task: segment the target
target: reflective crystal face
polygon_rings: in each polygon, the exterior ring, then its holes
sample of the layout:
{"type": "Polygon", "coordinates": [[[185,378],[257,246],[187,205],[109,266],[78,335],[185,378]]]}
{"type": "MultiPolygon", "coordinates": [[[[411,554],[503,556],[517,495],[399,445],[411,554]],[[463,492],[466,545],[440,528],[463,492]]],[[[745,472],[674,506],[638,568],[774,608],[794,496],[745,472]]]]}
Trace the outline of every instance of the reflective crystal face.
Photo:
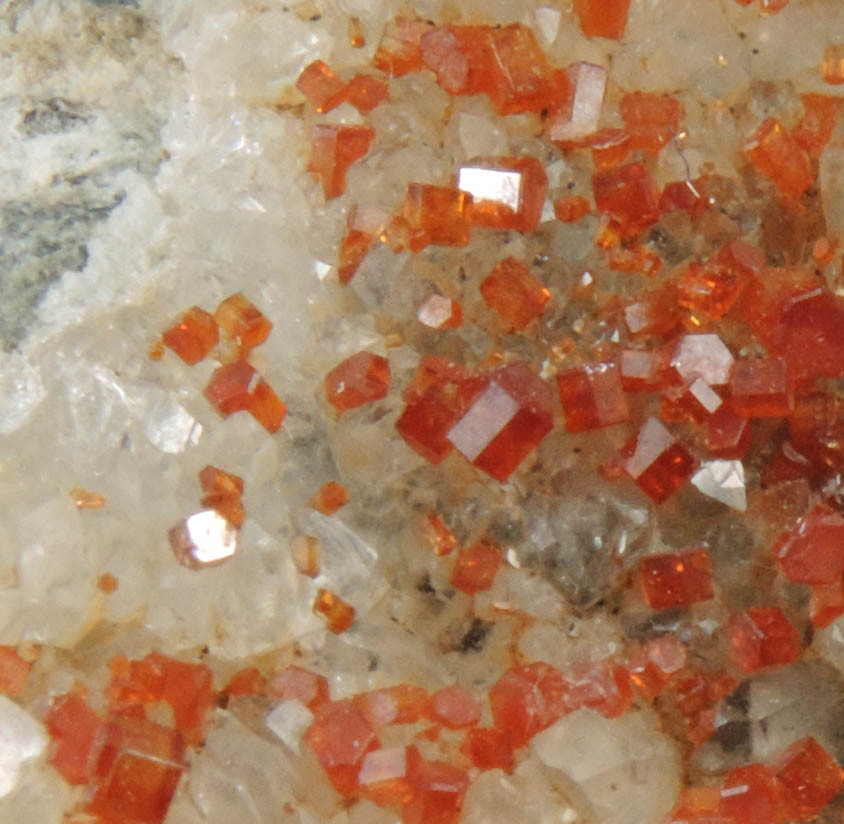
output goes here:
{"type": "Polygon", "coordinates": [[[195,569],[221,564],[233,556],[237,548],[237,529],[227,519],[214,510],[206,510],[190,516],[170,531],[170,539],[171,547],[178,561],[185,566],[195,569]]]}

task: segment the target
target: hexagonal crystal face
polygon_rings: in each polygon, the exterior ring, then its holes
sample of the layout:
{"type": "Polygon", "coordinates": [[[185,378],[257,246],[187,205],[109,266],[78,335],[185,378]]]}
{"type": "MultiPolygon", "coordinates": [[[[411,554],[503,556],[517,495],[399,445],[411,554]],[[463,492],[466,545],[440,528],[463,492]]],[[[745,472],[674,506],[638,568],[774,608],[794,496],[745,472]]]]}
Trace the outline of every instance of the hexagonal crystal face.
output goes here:
{"type": "Polygon", "coordinates": [[[170,531],[169,536],[172,550],[180,564],[193,569],[200,569],[210,566],[221,564],[233,556],[237,548],[237,529],[215,510],[204,510],[187,518],[170,531]]]}

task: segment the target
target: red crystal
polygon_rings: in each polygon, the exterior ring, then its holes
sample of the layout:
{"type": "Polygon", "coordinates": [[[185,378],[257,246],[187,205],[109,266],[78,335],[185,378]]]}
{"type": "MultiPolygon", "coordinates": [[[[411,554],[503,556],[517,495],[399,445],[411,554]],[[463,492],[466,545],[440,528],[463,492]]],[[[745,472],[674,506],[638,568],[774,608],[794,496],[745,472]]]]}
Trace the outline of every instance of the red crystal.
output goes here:
{"type": "Polygon", "coordinates": [[[313,498],[309,502],[309,506],[325,515],[331,515],[347,504],[349,500],[349,494],[344,486],[335,481],[330,481],[323,485],[313,498]]]}
{"type": "Polygon", "coordinates": [[[408,803],[414,798],[418,776],[423,767],[422,758],[415,746],[372,750],[364,757],[358,778],[360,794],[364,797],[381,806],[389,806],[408,803]]]}
{"type": "Polygon", "coordinates": [[[783,819],[782,808],[782,787],[768,768],[758,763],[730,770],[727,774],[721,788],[721,796],[717,813],[728,820],[748,824],[781,824],[783,819]]]}
{"type": "Polygon", "coordinates": [[[607,70],[603,67],[591,63],[581,62],[569,66],[566,73],[572,92],[569,98],[548,118],[548,138],[564,150],[586,145],[602,139],[597,131],[607,82],[607,70]]]}
{"type": "Polygon", "coordinates": [[[388,361],[384,357],[366,352],[360,352],[343,361],[326,375],[324,382],[326,397],[329,403],[340,412],[351,410],[385,397],[389,389],[390,374],[388,361]]]}
{"type": "Polygon", "coordinates": [[[618,223],[625,234],[636,234],[657,221],[659,217],[659,192],[651,175],[643,165],[636,163],[597,172],[592,177],[594,199],[598,210],[607,214],[618,223]]]}
{"type": "Polygon", "coordinates": [[[423,64],[419,44],[423,35],[432,29],[432,23],[413,18],[400,16],[388,22],[374,58],[374,65],[379,69],[393,76],[400,76],[422,70],[423,64]]]}
{"type": "Polygon", "coordinates": [[[248,362],[240,360],[220,366],[213,374],[204,392],[205,396],[224,418],[237,411],[247,411],[269,432],[277,432],[286,414],[286,407],[266,382],[248,362]]]}
{"type": "Polygon", "coordinates": [[[753,134],[746,139],[744,148],[759,173],[773,181],[785,198],[798,199],[813,184],[813,176],[808,159],[803,149],[776,119],[770,118],[763,122],[753,134]]]}
{"type": "Polygon", "coordinates": [[[737,667],[745,673],[752,673],[766,667],[781,666],[793,663],[800,655],[801,647],[799,634],[778,607],[753,607],[730,617],[727,629],[730,656],[737,667]]]}
{"type": "Polygon", "coordinates": [[[7,646],[0,646],[0,694],[14,696],[20,693],[25,687],[31,667],[29,663],[20,657],[15,648],[7,646]]]}
{"type": "Polygon", "coordinates": [[[345,99],[354,106],[363,114],[367,114],[388,98],[388,85],[385,80],[370,75],[358,74],[350,80],[345,90],[345,99]]]}
{"type": "Polygon", "coordinates": [[[793,401],[788,378],[787,363],[782,358],[768,358],[755,360],[739,360],[734,364],[730,377],[730,405],[739,415],[748,418],[782,417],[788,415],[793,407],[793,401]]]}
{"type": "Polygon", "coordinates": [[[314,712],[329,700],[329,685],[325,677],[295,665],[290,665],[271,677],[268,683],[268,691],[271,696],[283,701],[296,699],[314,712]]]}
{"type": "Polygon", "coordinates": [[[345,99],[346,85],[333,71],[328,65],[321,60],[317,60],[307,65],[300,75],[295,85],[300,90],[319,113],[326,113],[342,103],[345,99]]]}
{"type": "Polygon", "coordinates": [[[325,618],[328,629],[335,634],[341,634],[350,628],[354,622],[356,614],[354,608],[332,591],[325,589],[319,589],[314,600],[313,609],[315,613],[321,615],[325,618]]]}
{"type": "Polygon", "coordinates": [[[838,794],[844,782],[844,772],[835,761],[814,738],[808,737],[795,742],[770,765],[778,781],[784,788],[784,804],[787,818],[795,822],[801,822],[810,819],[838,794]]]}
{"type": "Polygon", "coordinates": [[[89,779],[89,766],[94,745],[101,730],[102,722],[80,696],[70,693],[53,699],[45,715],[44,722],[48,733],[52,740],[49,761],[69,784],[76,785],[86,784],[89,779]]]}
{"type": "Polygon", "coordinates": [[[185,313],[174,326],[166,330],[162,336],[162,343],[173,351],[186,363],[190,365],[196,364],[207,356],[217,344],[219,339],[218,325],[214,318],[209,313],[195,305],[185,313]]]}
{"type": "Polygon", "coordinates": [[[677,553],[670,553],[653,555],[643,558],[639,565],[639,574],[644,596],[648,606],[654,609],[664,609],[687,606],[702,601],[711,599],[714,594],[709,553],[706,549],[700,548],[677,553]]]}
{"type": "Polygon", "coordinates": [[[416,775],[414,798],[402,810],[402,824],[457,824],[469,781],[465,772],[447,763],[438,761],[431,761],[422,763],[416,775]]]}
{"type": "Polygon", "coordinates": [[[402,684],[391,687],[378,689],[355,696],[352,700],[355,706],[374,728],[392,724],[411,724],[420,720],[428,707],[428,695],[424,689],[410,684],[402,684]]]}
{"type": "Polygon", "coordinates": [[[616,363],[599,363],[587,365],[578,369],[567,370],[557,375],[557,383],[565,417],[565,425],[568,432],[575,433],[623,422],[629,418],[629,412],[622,386],[621,371],[616,363]]]}
{"type": "Polygon", "coordinates": [[[465,246],[469,240],[473,205],[471,195],[457,188],[414,183],[408,185],[404,208],[404,217],[409,223],[413,237],[411,244],[411,251],[420,251],[427,244],[450,246],[465,246]]]}
{"type": "Polygon", "coordinates": [[[623,96],[620,102],[620,111],[628,135],[631,150],[642,150],[647,152],[656,153],[678,134],[682,110],[679,102],[670,95],[644,92],[633,92],[623,96]]]}
{"type": "Polygon", "coordinates": [[[618,40],[623,36],[627,22],[630,0],[575,0],[574,9],[578,16],[583,33],[587,37],[604,37],[618,40]]]}
{"type": "Polygon", "coordinates": [[[240,292],[223,301],[216,310],[214,317],[217,323],[230,339],[234,340],[238,345],[241,356],[246,356],[251,350],[265,341],[271,331],[272,325],[262,313],[240,292]]]}
{"type": "Polygon", "coordinates": [[[629,670],[632,682],[644,697],[651,700],[659,695],[673,676],[684,668],[688,658],[686,648],[674,635],[667,634],[648,641],[631,660],[629,670]]]}
{"type": "Polygon", "coordinates": [[[370,148],[374,139],[374,130],[368,126],[321,124],[313,125],[311,133],[312,151],[307,170],[315,175],[322,184],[325,198],[330,199],[341,195],[345,190],[346,173],[349,167],[366,155],[370,148]]]}
{"type": "Polygon", "coordinates": [[[469,758],[474,766],[483,770],[500,769],[507,773],[511,772],[514,766],[514,756],[509,737],[499,729],[491,728],[474,728],[469,731],[460,751],[469,758]]]}
{"type": "Polygon", "coordinates": [[[692,456],[656,418],[648,418],[638,434],[629,440],[622,449],[621,454],[626,472],[648,496],[658,503],[665,500],[682,486],[694,470],[696,462],[692,456]]]}
{"type": "Polygon", "coordinates": [[[796,525],[777,539],[772,550],[786,576],[794,582],[813,585],[833,583],[844,575],[844,517],[825,504],[818,504],[812,511],[798,521],[796,525]]]}
{"type": "Polygon", "coordinates": [[[810,93],[801,96],[804,109],[804,114],[793,131],[793,137],[810,158],[816,160],[820,157],[834,130],[840,106],[840,98],[810,93]]]}
{"type": "Polygon", "coordinates": [[[749,420],[738,415],[726,404],[722,404],[716,411],[707,418],[706,425],[705,446],[714,456],[725,459],[743,459],[749,448],[752,435],[752,428],[749,420]]]}
{"type": "Polygon", "coordinates": [[[569,675],[567,692],[565,698],[566,708],[572,711],[588,705],[609,718],[619,717],[632,706],[633,696],[630,674],[624,667],[604,661],[574,667],[569,675]]]}
{"type": "Polygon", "coordinates": [[[481,282],[480,289],[486,303],[500,315],[513,330],[522,330],[533,320],[541,315],[543,309],[550,299],[550,291],[539,281],[533,277],[525,264],[513,258],[506,258],[497,264],[489,275],[481,282]]]}
{"type": "Polygon", "coordinates": [[[481,720],[481,706],[473,694],[461,686],[454,685],[435,692],[431,697],[429,707],[429,715],[432,720],[450,729],[458,729],[475,725],[481,720]]]}
{"type": "Polygon", "coordinates": [[[461,550],[458,554],[450,580],[451,585],[468,594],[473,594],[490,589],[502,562],[501,550],[490,542],[483,541],[461,550]]]}
{"type": "Polygon", "coordinates": [[[578,195],[560,198],[554,200],[554,208],[557,219],[565,223],[571,223],[576,222],[586,215],[591,211],[591,205],[587,199],[578,195]]]}
{"type": "Polygon", "coordinates": [[[730,267],[712,262],[707,264],[693,263],[686,268],[677,285],[678,301],[679,305],[688,312],[690,319],[695,326],[720,319],[735,305],[745,284],[740,272],[730,267]]]}
{"type": "Polygon", "coordinates": [[[216,467],[209,465],[200,470],[199,477],[200,484],[205,494],[201,499],[201,505],[215,510],[235,526],[241,526],[246,516],[242,502],[243,482],[241,478],[216,467]]]}
{"type": "Polygon", "coordinates": [[[825,627],[844,613],[844,581],[838,580],[831,583],[815,585],[812,589],[809,607],[810,618],[813,626],[817,628],[825,627]]]}
{"type": "Polygon", "coordinates": [[[388,215],[376,207],[357,204],[350,210],[347,220],[345,233],[341,239],[339,252],[338,273],[340,282],[345,285],[349,283],[356,273],[376,239],[383,231],[388,220],[388,215]]]}

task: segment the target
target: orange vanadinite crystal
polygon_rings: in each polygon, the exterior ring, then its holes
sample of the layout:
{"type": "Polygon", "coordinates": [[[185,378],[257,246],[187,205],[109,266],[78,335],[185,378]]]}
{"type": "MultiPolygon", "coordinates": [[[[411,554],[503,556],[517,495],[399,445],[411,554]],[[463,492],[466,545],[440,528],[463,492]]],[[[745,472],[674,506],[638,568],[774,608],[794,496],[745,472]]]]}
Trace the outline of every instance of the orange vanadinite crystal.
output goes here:
{"type": "Polygon", "coordinates": [[[643,558],[639,565],[639,577],[646,602],[652,609],[665,609],[686,606],[711,599],[714,594],[711,573],[711,563],[708,550],[699,548],[677,553],[670,553],[653,555],[643,558]]]}
{"type": "Polygon", "coordinates": [[[388,215],[379,208],[365,205],[357,204],[350,210],[347,220],[345,234],[341,240],[339,252],[339,280],[344,285],[349,283],[357,271],[376,239],[382,232],[389,219],[388,215]]]}
{"type": "Polygon", "coordinates": [[[209,313],[195,305],[185,313],[174,326],[166,330],[162,336],[162,342],[179,356],[185,363],[192,365],[197,363],[206,357],[217,344],[219,339],[218,323],[209,313]]]}
{"type": "Polygon", "coordinates": [[[387,99],[389,94],[387,81],[370,75],[358,74],[353,77],[346,88],[345,98],[363,114],[367,114],[387,99]]]}
{"type": "Polygon", "coordinates": [[[818,504],[812,511],[798,521],[796,525],[777,540],[773,547],[773,552],[786,576],[794,582],[813,585],[828,584],[840,579],[844,573],[844,517],[825,504],[818,504]]]}
{"type": "Polygon", "coordinates": [[[730,393],[730,405],[735,412],[744,417],[752,418],[782,417],[789,414],[793,407],[793,400],[787,372],[787,363],[778,357],[752,360],[738,360],[734,365],[731,373],[729,385],[730,393]]]}
{"type": "Polygon", "coordinates": [[[759,173],[773,181],[785,198],[798,199],[813,184],[813,174],[804,150],[776,119],[771,118],[764,121],[753,134],[746,139],[744,148],[759,173]]]}
{"type": "Polygon", "coordinates": [[[268,682],[268,691],[271,696],[283,701],[290,700],[299,701],[314,712],[329,701],[329,684],[325,677],[295,665],[289,665],[271,677],[268,682]]]}
{"type": "Polygon", "coordinates": [[[730,656],[733,662],[742,672],[751,673],[766,667],[783,666],[794,662],[799,657],[801,649],[800,638],[797,631],[778,607],[754,607],[731,616],[727,626],[727,632],[730,656]]]}
{"type": "Polygon", "coordinates": [[[784,787],[784,803],[787,819],[796,822],[806,821],[816,814],[833,798],[837,795],[844,783],[844,772],[835,761],[814,738],[809,737],[797,741],[775,759],[770,766],[780,784],[784,787]]]}
{"type": "Polygon", "coordinates": [[[267,678],[255,667],[248,667],[235,673],[223,689],[222,694],[229,696],[244,696],[261,695],[265,693],[267,688],[267,678]]]}
{"type": "Polygon", "coordinates": [[[366,38],[362,23],[358,17],[353,16],[349,18],[347,30],[347,38],[350,46],[354,48],[363,48],[366,44],[366,38]]]}
{"type": "Polygon", "coordinates": [[[374,728],[394,724],[414,724],[422,718],[428,707],[428,694],[423,688],[408,684],[401,684],[391,687],[378,689],[357,695],[352,699],[355,706],[374,728]]]}
{"type": "Polygon", "coordinates": [[[568,690],[568,684],[560,672],[545,662],[536,662],[509,670],[490,688],[489,699],[495,727],[507,736],[512,746],[518,748],[526,743],[536,734],[551,725],[568,712],[564,698],[568,690]]]}
{"type": "Polygon", "coordinates": [[[341,484],[335,481],[329,481],[321,487],[308,503],[310,507],[326,515],[330,515],[334,513],[344,506],[349,502],[349,494],[345,487],[341,484]]]}
{"type": "Polygon", "coordinates": [[[322,615],[325,619],[328,627],[334,634],[341,634],[351,627],[355,619],[355,611],[353,607],[331,591],[321,588],[317,593],[313,605],[314,613],[322,615]]]}
{"type": "Polygon", "coordinates": [[[449,582],[456,588],[469,594],[473,594],[490,589],[502,562],[501,550],[491,542],[481,541],[476,544],[461,550],[458,554],[454,568],[449,582]]]}
{"type": "Polygon", "coordinates": [[[486,303],[500,315],[512,329],[518,331],[524,329],[531,321],[540,316],[551,295],[548,289],[532,275],[524,263],[514,258],[506,258],[498,263],[480,285],[480,291],[486,303]]]}
{"type": "Polygon", "coordinates": [[[682,109],[678,101],[668,94],[633,92],[623,96],[620,103],[620,110],[629,138],[629,146],[632,151],[641,150],[657,154],[679,131],[679,126],[682,115],[682,109]]]}
{"type": "Polygon", "coordinates": [[[290,551],[293,562],[298,572],[314,579],[320,572],[319,540],[315,537],[301,534],[293,537],[290,542],[290,551]]]}
{"type": "Polygon", "coordinates": [[[77,486],[69,489],[69,494],[73,501],[77,509],[100,509],[106,504],[106,498],[101,494],[77,486]]]}
{"type": "Polygon", "coordinates": [[[304,68],[295,85],[305,96],[319,113],[326,113],[345,101],[346,85],[333,71],[327,64],[320,60],[316,60],[304,68]]]}
{"type": "Polygon", "coordinates": [[[597,209],[609,215],[619,226],[625,234],[637,234],[658,220],[659,216],[659,201],[660,193],[650,173],[642,164],[634,163],[597,172],[592,177],[593,193],[597,209]]]}
{"type": "Polygon", "coordinates": [[[473,202],[471,219],[472,225],[500,229],[507,229],[526,233],[534,231],[539,224],[548,186],[547,174],[537,159],[532,157],[509,157],[479,159],[459,168],[457,182],[458,188],[472,195],[473,202]]]}
{"type": "Polygon", "coordinates": [[[709,415],[706,421],[706,433],[704,442],[707,449],[717,457],[725,459],[743,459],[749,449],[752,433],[752,428],[749,420],[738,415],[726,404],[722,404],[713,414],[709,415]]]}
{"type": "Polygon", "coordinates": [[[247,361],[239,360],[221,366],[213,374],[204,392],[205,396],[224,418],[237,411],[247,411],[268,431],[272,433],[279,429],[286,413],[286,407],[255,369],[247,361]]]}
{"type": "Polygon", "coordinates": [[[220,328],[233,340],[238,344],[240,354],[245,357],[251,350],[265,341],[271,331],[272,325],[262,313],[240,292],[224,300],[217,308],[214,317],[220,328]]]}
{"type": "Polygon", "coordinates": [[[567,223],[577,222],[591,211],[591,204],[586,198],[577,195],[555,199],[554,204],[555,217],[562,222],[567,223]]]}
{"type": "Polygon", "coordinates": [[[677,292],[676,287],[671,283],[666,283],[660,288],[640,293],[635,300],[624,308],[624,320],[631,338],[635,340],[652,337],[666,337],[677,328],[679,323],[677,292]]]}
{"type": "Polygon", "coordinates": [[[385,397],[389,389],[390,381],[390,373],[388,361],[384,357],[367,352],[359,352],[343,361],[326,375],[324,382],[326,398],[331,405],[340,412],[351,410],[385,397]]]}
{"type": "Polygon", "coordinates": [[[469,781],[468,774],[446,762],[431,761],[422,763],[415,777],[414,786],[415,793],[413,798],[402,810],[402,824],[457,824],[469,781]]]}
{"type": "Polygon", "coordinates": [[[494,372],[487,387],[476,399],[472,405],[447,434],[448,440],[473,464],[498,480],[505,481],[533,449],[537,447],[553,426],[553,399],[550,387],[532,372],[525,363],[516,362],[494,372]]]}
{"type": "Polygon", "coordinates": [[[664,354],[658,351],[654,351],[634,349],[625,349],[621,354],[619,369],[621,384],[623,391],[628,393],[651,392],[656,391],[664,382],[664,375],[667,363],[664,354]]]}
{"type": "Polygon", "coordinates": [[[705,212],[709,204],[708,199],[705,194],[704,186],[705,180],[699,178],[695,180],[672,181],[666,184],[663,189],[659,202],[659,210],[664,213],[683,211],[687,212],[692,218],[698,217],[705,212]]]}
{"type": "Polygon", "coordinates": [[[357,788],[358,776],[365,757],[370,752],[380,747],[379,741],[367,720],[354,706],[351,701],[328,702],[317,711],[314,721],[305,733],[304,740],[315,755],[332,784],[344,796],[353,796],[357,788]]]}
{"type": "Polygon", "coordinates": [[[345,190],[346,173],[349,167],[366,155],[372,144],[375,134],[372,127],[353,125],[316,124],[311,130],[312,151],[307,170],[312,173],[321,181],[326,200],[341,195],[345,190]]]}
{"type": "Polygon", "coordinates": [[[379,69],[393,76],[400,76],[422,70],[424,66],[420,50],[420,40],[425,34],[433,29],[433,24],[423,20],[399,16],[387,24],[374,58],[374,65],[379,69]]]}
{"type": "Polygon", "coordinates": [[[0,646],[0,694],[13,696],[19,694],[25,686],[32,665],[20,657],[15,648],[8,646],[0,646]]]}
{"type": "Polygon", "coordinates": [[[580,61],[564,70],[573,91],[568,100],[549,116],[547,129],[548,137],[562,149],[567,150],[595,142],[601,143],[609,138],[611,143],[619,136],[615,133],[598,135],[597,131],[607,82],[607,70],[601,66],[580,61]]]}
{"type": "Polygon", "coordinates": [[[840,99],[826,95],[814,94],[803,94],[801,98],[804,109],[803,116],[794,129],[792,134],[795,140],[804,150],[811,159],[818,159],[833,133],[840,107],[840,99]]]}
{"type": "Polygon", "coordinates": [[[116,591],[118,587],[118,581],[116,577],[109,573],[104,573],[97,578],[97,585],[98,589],[107,594],[110,594],[116,591]]]}
{"type": "Polygon", "coordinates": [[[782,824],[783,818],[782,801],[783,791],[782,787],[768,768],[760,764],[752,764],[728,771],[721,788],[717,814],[725,818],[730,822],[739,822],[743,824],[782,824]]]}
{"type": "Polygon", "coordinates": [[[666,634],[650,640],[632,657],[629,668],[630,678],[637,689],[645,698],[652,700],[660,694],[673,675],[679,672],[685,667],[688,657],[686,647],[674,635],[666,634]]]}
{"type": "Polygon", "coordinates": [[[98,738],[91,767],[95,788],[85,808],[86,812],[95,816],[104,824],[163,824],[184,768],[185,745],[179,732],[159,725],[145,719],[116,714],[105,724],[98,738]]]}
{"type": "Polygon", "coordinates": [[[822,68],[822,73],[824,82],[834,85],[839,85],[844,84],[844,46],[837,44],[831,44],[825,50],[822,68]]]}
{"type": "Polygon", "coordinates": [[[633,694],[629,671],[623,667],[607,661],[583,663],[574,667],[569,675],[567,692],[565,698],[566,707],[570,712],[586,706],[591,707],[610,719],[618,717],[629,709],[633,701],[633,694]]]}
{"type": "Polygon", "coordinates": [[[431,697],[428,710],[429,717],[434,721],[450,729],[458,729],[475,725],[481,720],[481,707],[476,697],[466,689],[458,685],[454,685],[435,692],[431,697]]]}
{"type": "Polygon", "coordinates": [[[420,251],[425,245],[464,246],[469,242],[472,215],[472,196],[456,187],[439,186],[415,183],[410,183],[408,187],[404,204],[404,216],[410,226],[413,237],[411,244],[411,251],[420,251]]]}
{"type": "Polygon", "coordinates": [[[416,791],[414,783],[423,764],[422,758],[415,746],[372,750],[364,757],[358,777],[358,782],[361,796],[368,799],[381,806],[388,806],[405,804],[412,800],[416,791]]]}
{"type": "Polygon", "coordinates": [[[630,439],[621,450],[621,454],[626,472],[648,496],[658,503],[667,499],[688,479],[696,465],[696,461],[683,445],[679,443],[657,419],[652,417],[647,419],[637,435],[630,439]]]}
{"type": "Polygon", "coordinates": [[[720,790],[716,787],[686,787],[682,791],[674,807],[665,824],[732,824],[732,822],[716,816],[718,806],[720,799],[720,790]]]}
{"type": "Polygon", "coordinates": [[[236,526],[241,526],[245,517],[245,513],[241,499],[243,491],[243,482],[241,478],[216,467],[209,465],[201,470],[199,474],[200,485],[206,494],[201,500],[202,505],[214,509],[231,523],[236,526]]]}
{"type": "Polygon", "coordinates": [[[844,613],[844,581],[839,580],[828,584],[813,585],[809,606],[809,614],[813,626],[817,628],[825,627],[844,613]]]}
{"type": "Polygon", "coordinates": [[[739,272],[732,268],[715,263],[701,264],[693,261],[684,271],[677,284],[677,293],[678,303],[688,314],[691,327],[700,327],[706,322],[718,320],[722,317],[736,304],[746,283],[739,272]]]}
{"type": "Polygon", "coordinates": [[[423,524],[423,528],[432,545],[433,550],[435,554],[442,557],[448,555],[457,547],[458,543],[457,539],[443,522],[437,515],[432,513],[425,517],[423,524]]]}
{"type": "Polygon", "coordinates": [[[514,758],[513,749],[508,736],[500,730],[495,728],[474,728],[469,731],[460,751],[470,760],[475,767],[482,770],[500,769],[510,774],[514,766],[514,758]]]}
{"type": "Polygon", "coordinates": [[[588,37],[604,37],[618,40],[623,36],[627,22],[630,0],[575,0],[574,9],[578,16],[583,33],[588,37]]]}
{"type": "Polygon", "coordinates": [[[85,785],[89,779],[90,760],[92,751],[103,724],[93,711],[80,696],[70,693],[53,699],[45,714],[44,723],[52,741],[49,761],[70,785],[85,785]]]}
{"type": "Polygon", "coordinates": [[[806,472],[814,468],[825,470],[837,470],[844,469],[844,401],[835,395],[822,393],[817,393],[795,400],[795,409],[789,417],[789,433],[792,445],[807,462],[806,472]]]}
{"type": "Polygon", "coordinates": [[[581,432],[626,421],[630,415],[622,387],[620,369],[616,363],[599,363],[565,371],[557,375],[557,384],[564,413],[566,430],[572,433],[581,432]]]}

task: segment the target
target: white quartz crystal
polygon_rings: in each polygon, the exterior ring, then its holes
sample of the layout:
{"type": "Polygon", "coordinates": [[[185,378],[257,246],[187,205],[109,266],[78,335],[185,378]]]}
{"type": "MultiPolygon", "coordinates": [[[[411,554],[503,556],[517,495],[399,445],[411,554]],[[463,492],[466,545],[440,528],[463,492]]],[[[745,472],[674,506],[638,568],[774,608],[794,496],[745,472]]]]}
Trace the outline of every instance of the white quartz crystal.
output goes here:
{"type": "Polygon", "coordinates": [[[9,794],[18,783],[23,766],[29,761],[39,756],[45,748],[48,740],[42,725],[14,702],[4,696],[0,696],[0,754],[0,798],[9,794]]]}
{"type": "Polygon", "coordinates": [[[304,733],[313,720],[313,714],[304,704],[296,700],[287,700],[279,703],[270,711],[266,718],[267,727],[288,747],[297,754],[300,752],[300,746],[304,733]]]}
{"type": "Polygon", "coordinates": [[[738,460],[714,460],[704,462],[691,478],[691,482],[704,494],[727,505],[731,508],[740,511],[746,511],[746,493],[743,463],[738,460]]]}

